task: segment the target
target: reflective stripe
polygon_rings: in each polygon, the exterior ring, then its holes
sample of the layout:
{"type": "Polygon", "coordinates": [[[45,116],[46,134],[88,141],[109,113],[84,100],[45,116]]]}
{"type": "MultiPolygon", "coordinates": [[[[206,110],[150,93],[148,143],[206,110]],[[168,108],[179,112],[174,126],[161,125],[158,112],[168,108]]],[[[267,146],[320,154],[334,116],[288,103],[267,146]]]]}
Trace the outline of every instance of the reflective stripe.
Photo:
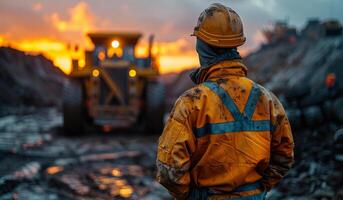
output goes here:
{"type": "Polygon", "coordinates": [[[234,118],[235,121],[220,123],[209,123],[204,126],[200,128],[195,128],[193,131],[197,138],[201,137],[207,134],[217,134],[232,133],[246,131],[258,132],[259,131],[270,131],[271,129],[270,120],[259,120],[255,121],[251,120],[257,104],[261,94],[261,90],[254,84],[249,95],[246,105],[244,109],[243,113],[241,113],[231,97],[224,89],[214,82],[206,82],[202,84],[207,87],[219,96],[222,102],[230,112],[234,118]]]}
{"type": "Polygon", "coordinates": [[[264,200],[266,196],[266,191],[263,192],[255,195],[241,197],[235,198],[231,198],[226,200],[264,200]]]}
{"type": "Polygon", "coordinates": [[[263,186],[261,182],[262,181],[258,181],[256,182],[240,186],[233,191],[234,192],[244,192],[254,190],[261,188],[263,188],[263,186]]]}
{"type": "Polygon", "coordinates": [[[231,97],[224,89],[214,82],[205,82],[204,85],[210,89],[218,95],[222,101],[222,102],[230,112],[233,116],[236,121],[241,119],[243,118],[247,119],[251,119],[258,101],[261,94],[261,91],[256,84],[254,84],[249,95],[246,105],[242,114],[231,97]]]}
{"type": "Polygon", "coordinates": [[[236,105],[228,93],[222,88],[217,84],[213,82],[206,82],[202,84],[207,87],[218,95],[222,101],[222,102],[230,112],[234,118],[236,120],[242,119],[241,118],[242,114],[241,113],[236,105]]]}
{"type": "MultiPolygon", "coordinates": [[[[257,181],[257,182],[244,185],[237,188],[231,192],[229,193],[234,193],[245,192],[252,191],[258,189],[259,189],[263,190],[263,184],[260,182],[262,181],[257,181]]],[[[233,198],[227,198],[227,200],[264,200],[266,195],[266,191],[264,189],[264,191],[260,193],[253,195],[246,196],[233,198]]],[[[222,195],[220,194],[211,193],[210,191],[209,195],[222,195]]],[[[224,193],[223,195],[225,195],[224,193]]]]}
{"type": "Polygon", "coordinates": [[[210,123],[205,125],[204,127],[195,129],[193,131],[196,137],[198,138],[203,136],[207,134],[217,134],[232,133],[246,131],[254,131],[252,132],[259,131],[270,131],[270,121],[268,120],[253,121],[247,120],[241,121],[236,121],[221,123],[210,124],[210,123]]]}
{"type": "Polygon", "coordinates": [[[248,119],[251,119],[253,115],[254,111],[259,99],[261,94],[261,90],[259,89],[257,85],[254,84],[252,88],[245,107],[244,112],[248,119]]]}

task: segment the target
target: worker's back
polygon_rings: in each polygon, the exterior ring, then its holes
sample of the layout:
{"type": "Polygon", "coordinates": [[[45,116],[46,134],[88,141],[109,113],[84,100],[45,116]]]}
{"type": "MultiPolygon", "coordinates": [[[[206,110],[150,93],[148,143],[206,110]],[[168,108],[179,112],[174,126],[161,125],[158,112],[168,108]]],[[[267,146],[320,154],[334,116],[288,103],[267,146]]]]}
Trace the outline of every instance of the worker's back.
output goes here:
{"type": "Polygon", "coordinates": [[[215,65],[208,70],[202,83],[184,93],[177,101],[161,137],[160,136],[157,162],[159,170],[158,181],[165,185],[174,196],[184,193],[190,193],[188,185],[192,188],[206,188],[207,193],[213,196],[220,196],[225,199],[243,196],[264,195],[264,188],[268,190],[277,183],[288,170],[293,162],[293,139],[291,133],[290,126],[282,106],[274,95],[246,77],[246,67],[239,61],[225,61],[215,65]],[[167,185],[173,182],[173,188],[167,185]]]}
{"type": "MultiPolygon", "coordinates": [[[[253,183],[262,178],[260,174],[268,166],[270,150],[270,129],[271,131],[269,98],[264,89],[238,72],[237,69],[224,69],[219,72],[217,72],[220,78],[211,78],[187,93],[191,93],[195,90],[201,90],[200,98],[194,100],[194,107],[199,113],[194,113],[195,117],[193,127],[193,132],[196,139],[196,150],[193,154],[192,159],[192,178],[197,186],[202,187],[209,187],[217,191],[224,191],[229,192],[241,185],[248,183],[253,183]],[[223,76],[223,70],[234,75],[223,76]],[[237,71],[235,75],[233,71],[237,71]]],[[[211,76],[218,77],[215,73],[211,76]]]]}

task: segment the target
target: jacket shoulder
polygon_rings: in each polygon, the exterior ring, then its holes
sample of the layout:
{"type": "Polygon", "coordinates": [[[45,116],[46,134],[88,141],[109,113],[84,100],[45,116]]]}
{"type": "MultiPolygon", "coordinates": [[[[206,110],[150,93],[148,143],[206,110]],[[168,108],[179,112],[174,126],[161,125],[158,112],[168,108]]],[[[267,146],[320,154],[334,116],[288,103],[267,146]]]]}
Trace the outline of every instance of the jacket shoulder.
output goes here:
{"type": "Polygon", "coordinates": [[[198,85],[196,86],[195,86],[187,90],[181,95],[179,99],[183,101],[189,102],[187,101],[189,101],[193,102],[201,99],[202,95],[203,97],[204,90],[202,85],[198,85]]]}
{"type": "Polygon", "coordinates": [[[286,113],[284,108],[278,97],[271,91],[267,89],[262,86],[257,84],[260,89],[261,89],[263,95],[264,94],[266,96],[270,103],[272,111],[277,115],[287,115],[284,113],[286,113]]]}
{"type": "Polygon", "coordinates": [[[196,86],[191,88],[185,91],[176,101],[172,110],[170,114],[170,117],[180,122],[184,122],[188,117],[193,118],[195,114],[196,110],[197,111],[202,98],[204,95],[204,86],[198,85],[196,86]]]}
{"type": "Polygon", "coordinates": [[[273,101],[277,100],[278,102],[278,99],[274,94],[273,92],[261,85],[257,83],[253,83],[256,85],[257,85],[258,88],[260,88],[262,94],[263,94],[267,97],[269,101],[273,101]]]}

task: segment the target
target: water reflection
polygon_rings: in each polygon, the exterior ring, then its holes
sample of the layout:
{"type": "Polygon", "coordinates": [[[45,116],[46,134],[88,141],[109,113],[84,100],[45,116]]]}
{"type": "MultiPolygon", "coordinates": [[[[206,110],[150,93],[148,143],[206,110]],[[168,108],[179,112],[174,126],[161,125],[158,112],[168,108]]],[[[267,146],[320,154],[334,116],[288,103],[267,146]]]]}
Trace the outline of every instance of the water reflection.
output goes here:
{"type": "Polygon", "coordinates": [[[64,168],[60,166],[50,166],[52,167],[48,167],[46,170],[47,173],[52,175],[55,174],[56,174],[64,170],[64,168]]]}
{"type": "Polygon", "coordinates": [[[118,177],[122,176],[122,174],[119,168],[114,168],[112,171],[112,175],[118,177]]]}
{"type": "Polygon", "coordinates": [[[128,183],[125,179],[121,179],[117,177],[98,176],[94,176],[92,177],[95,182],[100,190],[105,190],[109,191],[110,195],[114,197],[116,196],[120,196],[126,198],[127,198],[131,197],[134,191],[134,189],[128,183]]]}
{"type": "Polygon", "coordinates": [[[54,165],[47,168],[45,173],[52,176],[56,183],[64,185],[76,194],[85,196],[86,195],[94,196],[101,195],[107,198],[117,198],[134,199],[139,196],[143,196],[149,192],[149,188],[143,185],[141,181],[144,180],[145,175],[144,171],[142,167],[138,165],[118,165],[114,166],[105,164],[106,165],[101,164],[94,167],[90,172],[88,168],[86,171],[80,169],[74,172],[72,168],[54,165]],[[72,170],[73,172],[69,172],[72,170]],[[137,185],[139,182],[139,186],[137,185]]]}
{"type": "Polygon", "coordinates": [[[119,194],[120,192],[120,196],[127,198],[128,198],[132,195],[133,191],[133,188],[131,186],[127,185],[125,186],[124,186],[120,189],[119,194]]]}

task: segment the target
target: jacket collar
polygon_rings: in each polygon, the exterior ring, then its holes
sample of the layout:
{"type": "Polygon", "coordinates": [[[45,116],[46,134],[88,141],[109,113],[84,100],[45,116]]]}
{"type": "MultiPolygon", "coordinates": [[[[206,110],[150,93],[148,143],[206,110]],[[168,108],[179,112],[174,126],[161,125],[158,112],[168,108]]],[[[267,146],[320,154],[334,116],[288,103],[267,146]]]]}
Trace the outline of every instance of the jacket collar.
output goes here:
{"type": "Polygon", "coordinates": [[[215,80],[223,78],[227,78],[229,76],[241,76],[246,77],[247,75],[247,67],[243,64],[241,60],[226,60],[228,61],[223,61],[216,64],[211,67],[203,74],[201,78],[200,77],[201,82],[204,82],[208,80],[215,80]]]}

